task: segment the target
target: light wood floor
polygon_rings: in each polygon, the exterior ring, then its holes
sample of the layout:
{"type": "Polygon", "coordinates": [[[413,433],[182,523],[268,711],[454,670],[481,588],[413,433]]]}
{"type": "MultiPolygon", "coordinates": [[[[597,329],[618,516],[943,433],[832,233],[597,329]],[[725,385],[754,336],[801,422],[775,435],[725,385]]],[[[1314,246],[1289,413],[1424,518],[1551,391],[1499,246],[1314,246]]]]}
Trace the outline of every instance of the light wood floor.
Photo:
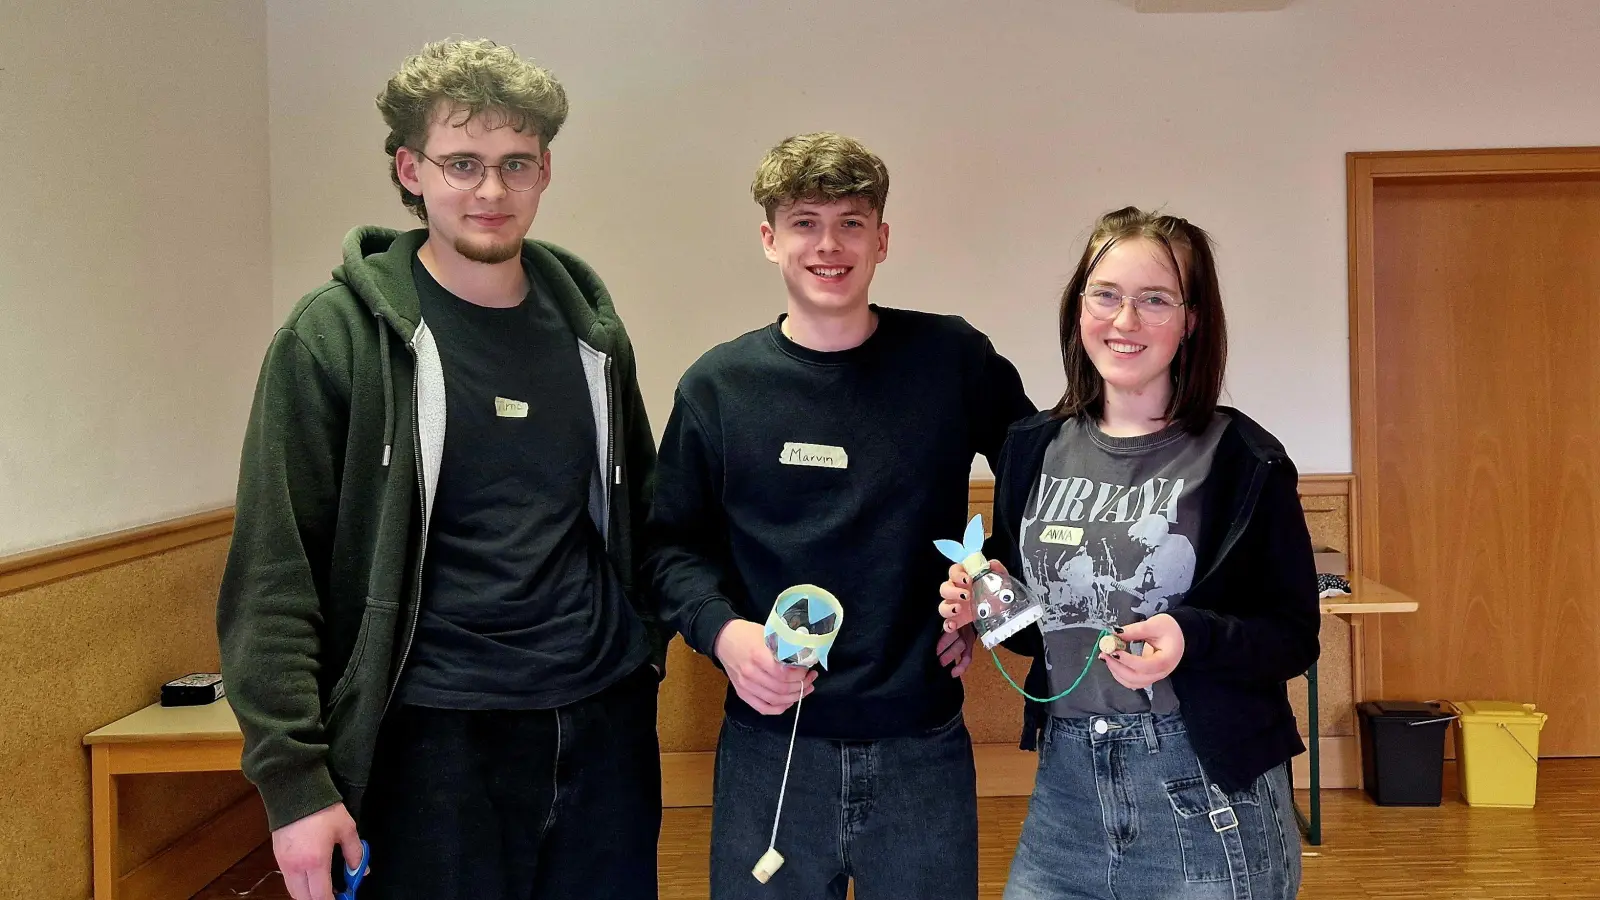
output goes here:
{"type": "MultiPolygon", "coordinates": [[[[1327,900],[1600,900],[1600,759],[1566,760],[1541,760],[1538,805],[1527,811],[1469,808],[1454,796],[1454,767],[1446,767],[1446,803],[1438,809],[1377,807],[1357,791],[1324,791],[1326,843],[1304,859],[1303,899],[1327,900]]],[[[661,900],[704,900],[708,894],[707,857],[710,821],[708,808],[666,810],[660,854],[661,900]]],[[[999,900],[1027,803],[1024,797],[980,800],[980,889],[983,900],[999,900]]],[[[200,894],[195,900],[233,900],[274,867],[269,847],[264,847],[200,894]]],[[[289,897],[275,874],[250,895],[253,900],[282,900],[289,897]]]]}

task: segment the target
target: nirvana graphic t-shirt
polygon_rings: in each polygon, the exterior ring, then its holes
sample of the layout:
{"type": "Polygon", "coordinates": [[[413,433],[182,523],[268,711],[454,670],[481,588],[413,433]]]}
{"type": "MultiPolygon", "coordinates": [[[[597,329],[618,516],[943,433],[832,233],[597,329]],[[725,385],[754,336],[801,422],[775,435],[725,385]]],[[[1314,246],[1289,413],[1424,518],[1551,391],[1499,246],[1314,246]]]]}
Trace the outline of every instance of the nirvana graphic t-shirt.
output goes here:
{"type": "Polygon", "coordinates": [[[1173,426],[1153,434],[1130,438],[1110,437],[1082,415],[1066,421],[1046,452],[1041,471],[1025,506],[1019,534],[1026,582],[1047,604],[1041,622],[1051,697],[1069,688],[1084,674],[1076,689],[1051,704],[1052,715],[1067,717],[1140,712],[1170,713],[1178,708],[1169,682],[1162,681],[1140,692],[1119,685],[1103,662],[1088,663],[1100,630],[1150,618],[1181,604],[1195,577],[1202,487],[1228,419],[1219,413],[1204,432],[1196,436],[1173,426]]]}

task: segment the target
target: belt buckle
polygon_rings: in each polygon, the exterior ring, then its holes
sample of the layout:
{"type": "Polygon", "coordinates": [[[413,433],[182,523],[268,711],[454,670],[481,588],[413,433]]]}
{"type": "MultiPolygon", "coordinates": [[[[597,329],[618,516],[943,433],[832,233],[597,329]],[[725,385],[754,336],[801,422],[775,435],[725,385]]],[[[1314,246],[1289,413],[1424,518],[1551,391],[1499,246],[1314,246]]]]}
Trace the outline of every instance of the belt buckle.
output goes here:
{"type": "Polygon", "coordinates": [[[1239,827],[1238,819],[1232,807],[1228,806],[1211,811],[1208,815],[1214,831],[1219,834],[1239,827]]]}

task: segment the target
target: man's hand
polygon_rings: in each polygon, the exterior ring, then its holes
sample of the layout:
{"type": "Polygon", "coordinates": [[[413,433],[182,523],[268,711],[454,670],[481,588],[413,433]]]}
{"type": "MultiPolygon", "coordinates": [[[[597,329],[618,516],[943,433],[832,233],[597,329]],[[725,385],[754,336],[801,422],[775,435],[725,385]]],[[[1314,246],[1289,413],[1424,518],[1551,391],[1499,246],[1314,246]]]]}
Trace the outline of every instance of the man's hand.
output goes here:
{"type": "Polygon", "coordinates": [[[936,651],[942,665],[951,668],[951,677],[960,678],[970,666],[973,658],[973,649],[976,639],[974,628],[969,624],[954,632],[941,632],[936,651]]]}
{"type": "Polygon", "coordinates": [[[780,715],[805,694],[811,693],[816,674],[815,670],[779,663],[767,645],[763,626],[746,620],[734,619],[724,626],[715,643],[714,652],[727,674],[738,696],[753,709],[765,715],[780,715]]]}
{"type": "Polygon", "coordinates": [[[353,870],[362,863],[362,850],[355,823],[341,802],[273,831],[272,844],[277,863],[291,897],[295,900],[333,900],[334,890],[331,881],[331,862],[335,846],[341,847],[346,869],[353,870]]]}
{"type": "Polygon", "coordinates": [[[1129,643],[1144,642],[1142,654],[1137,656],[1124,649],[1108,655],[1103,652],[1099,654],[1117,682],[1130,689],[1142,690],[1168,677],[1181,661],[1185,647],[1185,641],[1180,624],[1169,614],[1160,614],[1149,619],[1124,626],[1117,636],[1129,643]]]}

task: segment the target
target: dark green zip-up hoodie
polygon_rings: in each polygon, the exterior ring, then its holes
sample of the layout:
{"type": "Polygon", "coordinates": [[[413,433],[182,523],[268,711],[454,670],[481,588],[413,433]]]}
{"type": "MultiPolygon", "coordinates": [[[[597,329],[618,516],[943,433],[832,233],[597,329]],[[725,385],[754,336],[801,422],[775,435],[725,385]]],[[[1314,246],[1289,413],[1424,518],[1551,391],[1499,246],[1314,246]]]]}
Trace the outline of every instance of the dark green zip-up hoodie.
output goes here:
{"type": "MultiPolygon", "coordinates": [[[[330,283],[303,298],[273,339],[260,374],[242,453],[234,535],[219,597],[218,628],[225,685],[244,735],[243,773],[259,788],[274,829],[341,801],[357,816],[379,728],[415,633],[427,522],[444,436],[443,376],[436,345],[421,316],[411,263],[428,232],[359,227],[344,240],[344,260],[330,283]]],[[[596,418],[597,458],[589,505],[627,595],[648,628],[654,665],[664,672],[667,634],[657,625],[641,539],[654,476],[655,448],[638,387],[632,347],[600,277],[576,256],[545,242],[525,241],[522,260],[543,279],[576,335],[596,418]]]]}

